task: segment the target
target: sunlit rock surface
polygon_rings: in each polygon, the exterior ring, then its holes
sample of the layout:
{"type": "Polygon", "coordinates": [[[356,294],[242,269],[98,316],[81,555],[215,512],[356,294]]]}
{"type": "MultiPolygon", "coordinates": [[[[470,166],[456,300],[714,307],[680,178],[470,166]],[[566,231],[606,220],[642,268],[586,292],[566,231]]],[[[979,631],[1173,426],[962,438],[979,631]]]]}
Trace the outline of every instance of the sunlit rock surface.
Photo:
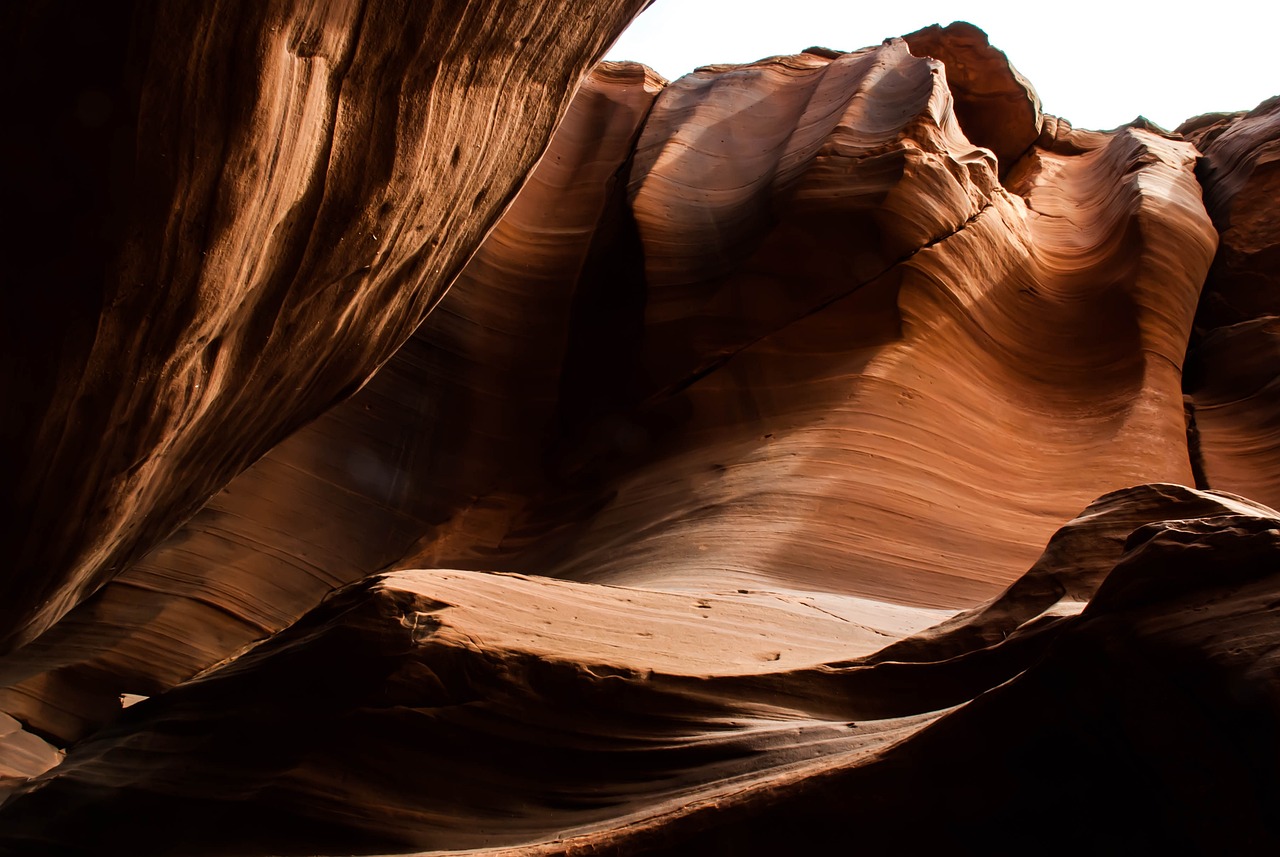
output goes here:
{"type": "MultiPolygon", "coordinates": [[[[1270,854],[1280,843],[1280,726],[1277,459],[1273,162],[1276,108],[1193,120],[1174,136],[1143,122],[1109,132],[1084,131],[1043,112],[1033,89],[974,26],[954,23],[852,53],[819,49],[742,66],[709,66],[670,84],[637,63],[602,63],[575,90],[575,72],[608,38],[562,26],[561,44],[484,42],[537,83],[450,110],[488,110],[507,135],[573,97],[544,153],[532,137],[511,150],[458,124],[417,138],[515,186],[541,153],[515,199],[477,248],[502,201],[489,208],[448,182],[429,196],[463,268],[438,306],[360,391],[337,406],[245,384],[208,395],[280,433],[192,435],[207,451],[252,442],[260,460],[218,458],[221,488],[195,512],[178,496],[216,469],[204,459],[195,481],[141,474],[159,520],[90,594],[68,582],[61,619],[40,612],[0,668],[0,845],[21,853],[101,854],[104,841],[136,854],[563,853],[788,853],[851,837],[882,850],[1007,851],[1054,827],[1053,851],[1162,848],[1270,854]],[[520,64],[534,50],[561,69],[555,83],[520,64]],[[1063,813],[1098,823],[1062,829],[1063,813]]],[[[296,345],[275,385],[313,389],[316,346],[296,345]]],[[[374,339],[412,330],[413,313],[383,306],[374,339]]],[[[306,330],[336,362],[356,356],[324,325],[306,330]]],[[[418,285],[430,305],[453,274],[444,268],[418,285]]],[[[358,237],[366,222],[353,216],[326,253],[358,237]]],[[[387,120],[399,136],[428,133],[399,113],[387,120]]],[[[619,27],[634,8],[598,6],[619,27]]],[[[377,208],[352,190],[352,212],[377,208]]]]}
{"type": "Polygon", "coordinates": [[[1039,138],[1045,122],[1038,96],[1031,84],[1009,63],[1004,53],[990,45],[985,34],[978,28],[963,22],[956,22],[945,28],[935,25],[904,37],[914,55],[933,57],[944,64],[956,114],[968,138],[976,144],[988,148],[996,155],[1002,176],[1008,172],[1039,138]]]}

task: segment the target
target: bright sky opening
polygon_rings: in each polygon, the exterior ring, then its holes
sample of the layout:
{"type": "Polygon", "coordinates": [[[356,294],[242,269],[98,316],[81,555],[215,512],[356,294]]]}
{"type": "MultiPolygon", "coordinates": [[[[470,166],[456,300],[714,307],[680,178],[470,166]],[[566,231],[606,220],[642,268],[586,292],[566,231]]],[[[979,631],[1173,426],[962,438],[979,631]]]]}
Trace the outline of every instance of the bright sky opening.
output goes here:
{"type": "Polygon", "coordinates": [[[746,62],[773,55],[795,53],[814,45],[851,51],[934,24],[964,19],[980,27],[1037,89],[1046,112],[1066,118],[1078,127],[1110,130],[1141,115],[1170,130],[1186,119],[1205,112],[1247,110],[1280,91],[1280,65],[1275,58],[1274,39],[1280,28],[1280,2],[1273,0],[1145,3],[1086,0],[1069,4],[1040,2],[866,2],[831,0],[657,0],[620,39],[607,58],[640,60],[671,80],[709,63],[746,62]]]}

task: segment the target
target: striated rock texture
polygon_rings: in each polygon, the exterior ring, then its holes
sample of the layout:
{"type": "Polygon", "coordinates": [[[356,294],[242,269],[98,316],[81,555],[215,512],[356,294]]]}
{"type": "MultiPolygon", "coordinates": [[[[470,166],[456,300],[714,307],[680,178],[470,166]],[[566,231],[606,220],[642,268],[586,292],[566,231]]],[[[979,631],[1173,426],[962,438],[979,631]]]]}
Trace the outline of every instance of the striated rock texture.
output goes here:
{"type": "Polygon", "coordinates": [[[1204,157],[1200,170],[1205,188],[1205,204],[1221,234],[1221,246],[1207,285],[1197,321],[1198,328],[1209,330],[1256,318],[1280,313],[1280,285],[1277,280],[1280,263],[1280,216],[1273,205],[1280,188],[1280,96],[1266,101],[1248,114],[1210,115],[1190,120],[1178,130],[1201,149],[1204,157]]]}
{"type": "Polygon", "coordinates": [[[935,25],[904,37],[914,55],[933,57],[944,64],[957,118],[972,142],[990,149],[996,156],[1003,177],[1036,142],[1042,132],[1044,119],[1038,96],[1031,84],[1010,64],[1003,53],[990,45],[984,32],[969,23],[957,22],[945,28],[935,25]]]}
{"type": "Polygon", "coordinates": [[[1280,519],[1248,502],[1168,485],[1138,487],[1104,497],[1063,529],[1034,569],[989,604],[876,653],[898,627],[854,624],[846,615],[756,593],[702,596],[460,571],[404,571],[356,583],[253,651],[125,714],[7,806],[5,845],[92,854],[103,839],[129,838],[131,853],[244,854],[383,852],[478,848],[487,853],[767,852],[834,841],[854,830],[865,846],[907,849],[947,846],[968,854],[1038,835],[1066,814],[1089,811],[1099,824],[1063,826],[1048,849],[1065,853],[1110,845],[1262,853],[1280,843],[1273,806],[1280,793],[1275,717],[1280,707],[1280,628],[1273,615],[1280,519]],[[1204,704],[1236,694],[1230,705],[1217,710],[1204,704]]]}
{"type": "Polygon", "coordinates": [[[1098,494],[1143,480],[1189,482],[1178,368],[1214,235],[1199,205],[1190,147],[1135,128],[1083,141],[1074,151],[1037,150],[1010,173],[1017,181],[1004,188],[991,152],[970,144],[954,117],[943,67],[895,42],[835,58],[810,54],[742,67],[699,71],[663,90],[639,142],[629,192],[644,254],[646,298],[641,364],[656,391],[633,418],[651,434],[652,453],[595,493],[603,507],[581,531],[534,548],[529,559],[575,579],[670,586],[763,586],[833,591],[939,608],[961,607],[996,593],[1030,564],[1055,528],[1098,494]]]}
{"type": "Polygon", "coordinates": [[[661,80],[642,67],[605,64],[584,84],[540,166],[440,307],[360,394],[297,433],[236,479],[181,529],[1,667],[0,707],[64,741],[76,738],[118,713],[120,692],[151,695],[175,684],[298,618],[331,590],[398,559],[428,532],[445,544],[495,543],[518,506],[515,492],[530,493],[540,477],[539,450],[556,429],[555,405],[579,268],[584,265],[603,213],[622,186],[613,178],[625,161],[661,80]],[[475,519],[473,526],[452,521],[456,517],[475,519]]]}
{"type": "MultiPolygon", "coordinates": [[[[344,315],[319,298],[268,382],[262,348],[211,391],[207,412],[238,407],[234,424],[198,421],[135,478],[155,510],[111,563],[56,585],[61,607],[14,618],[14,648],[0,664],[0,851],[60,853],[299,854],[817,853],[849,839],[890,853],[1114,850],[1273,853],[1280,844],[1280,660],[1280,523],[1274,399],[1275,345],[1270,177],[1275,108],[1193,120],[1173,135],[1142,122],[1110,132],[1083,131],[1043,112],[1033,89],[973,25],[934,27],[851,54],[817,48],[742,66],[709,66],[670,84],[637,63],[603,63],[586,77],[512,204],[474,249],[535,157],[586,61],[608,38],[554,4],[541,13],[446,4],[424,16],[458,14],[455,39],[517,24],[558,39],[460,41],[460,91],[428,80],[425,112],[408,114],[404,66],[380,60],[368,107],[425,160],[403,178],[447,229],[414,252],[443,265],[408,274],[378,256],[356,277],[344,315]],[[351,365],[395,352],[364,387],[340,405],[326,365],[351,365]],[[398,351],[396,347],[452,278],[449,292],[398,351]],[[508,188],[485,202],[470,195],[478,181],[508,188]],[[446,151],[459,152],[458,173],[431,171],[446,151]],[[504,61],[510,86],[479,85],[504,61]]],[[[323,271],[363,237],[394,181],[368,171],[346,191],[347,215],[298,252],[323,271]]],[[[224,210],[256,242],[264,196],[248,186],[224,210]]],[[[190,324],[252,327],[251,316],[194,303],[190,324]]],[[[261,147],[276,139],[250,123],[228,137],[261,147]]],[[[618,24],[635,9],[619,2],[591,13],[618,24]]],[[[258,88],[224,93],[251,116],[258,88]]],[[[122,522],[144,507],[108,491],[122,522]]],[[[243,183],[255,173],[225,158],[218,168],[243,183]]],[[[124,421],[114,445],[150,442],[124,421]]],[[[176,232],[166,253],[206,247],[176,232]]],[[[64,491],[62,526],[82,525],[64,491]]],[[[258,32],[221,33],[223,51],[258,32]]]]}
{"type": "MultiPolygon", "coordinates": [[[[19,103],[37,102],[23,146],[37,151],[34,172],[20,187],[32,198],[47,193],[42,175],[60,173],[82,148],[93,151],[89,210],[64,218],[67,227],[25,249],[3,314],[15,327],[0,396],[21,406],[21,419],[6,420],[6,518],[0,590],[0,650],[29,640],[134,561],[196,510],[229,479],[293,431],[356,390],[406,340],[475,249],[543,149],[579,79],[646,0],[397,2],[227,2],[211,6],[173,1],[91,12],[76,28],[106,27],[85,54],[57,50],[64,18],[79,18],[78,4],[25,4],[12,12],[14,80],[33,85],[19,103]],[[38,247],[49,245],[62,261],[46,272],[38,247]]],[[[66,176],[55,176],[54,189],[72,195],[66,176]]]]}

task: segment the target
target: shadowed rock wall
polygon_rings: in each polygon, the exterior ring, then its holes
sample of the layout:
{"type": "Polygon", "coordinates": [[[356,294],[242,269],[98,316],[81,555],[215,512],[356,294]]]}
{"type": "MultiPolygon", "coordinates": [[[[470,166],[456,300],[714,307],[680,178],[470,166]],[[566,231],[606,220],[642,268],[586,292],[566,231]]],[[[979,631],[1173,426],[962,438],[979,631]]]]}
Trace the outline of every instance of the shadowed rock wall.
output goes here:
{"type": "Polygon", "coordinates": [[[1222,237],[1197,316],[1198,337],[1189,354],[1186,387],[1202,484],[1251,496],[1274,507],[1280,506],[1280,281],[1280,212],[1275,203],[1280,190],[1280,100],[1270,99],[1245,115],[1203,117],[1188,122],[1181,130],[1205,152],[1199,171],[1205,186],[1205,202],[1222,237]]]}
{"type": "Polygon", "coordinates": [[[579,80],[646,0],[421,3],[283,0],[208,4],[152,2],[80,15],[80,4],[23,4],[6,12],[15,79],[34,88],[20,103],[38,102],[20,147],[47,148],[19,187],[31,197],[60,192],[53,220],[22,255],[3,315],[14,326],[1,395],[20,408],[21,419],[6,420],[5,565],[0,574],[0,649],[26,642],[140,557],[249,463],[360,386],[411,334],[486,234],[542,151],[579,80]],[[88,32],[94,51],[58,50],[65,18],[76,31],[104,25],[107,38],[88,32]],[[89,173],[89,213],[80,212],[63,172],[68,163],[89,173]],[[36,262],[50,245],[60,262],[47,271],[36,262]],[[43,81],[41,71],[67,53],[72,58],[43,81]],[[74,163],[82,149],[93,154],[84,166],[74,163]]]}

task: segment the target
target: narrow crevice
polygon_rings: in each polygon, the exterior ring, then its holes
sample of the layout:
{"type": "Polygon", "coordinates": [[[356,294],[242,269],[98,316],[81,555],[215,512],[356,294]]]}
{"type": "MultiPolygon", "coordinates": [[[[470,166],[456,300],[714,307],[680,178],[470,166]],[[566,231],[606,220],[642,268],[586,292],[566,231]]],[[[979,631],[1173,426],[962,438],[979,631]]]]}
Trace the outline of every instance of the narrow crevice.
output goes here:
{"type": "Polygon", "coordinates": [[[1193,399],[1185,394],[1183,400],[1188,454],[1196,488],[1202,490],[1208,490],[1212,488],[1205,472],[1205,467],[1198,426],[1196,420],[1196,407],[1193,399]]]}

